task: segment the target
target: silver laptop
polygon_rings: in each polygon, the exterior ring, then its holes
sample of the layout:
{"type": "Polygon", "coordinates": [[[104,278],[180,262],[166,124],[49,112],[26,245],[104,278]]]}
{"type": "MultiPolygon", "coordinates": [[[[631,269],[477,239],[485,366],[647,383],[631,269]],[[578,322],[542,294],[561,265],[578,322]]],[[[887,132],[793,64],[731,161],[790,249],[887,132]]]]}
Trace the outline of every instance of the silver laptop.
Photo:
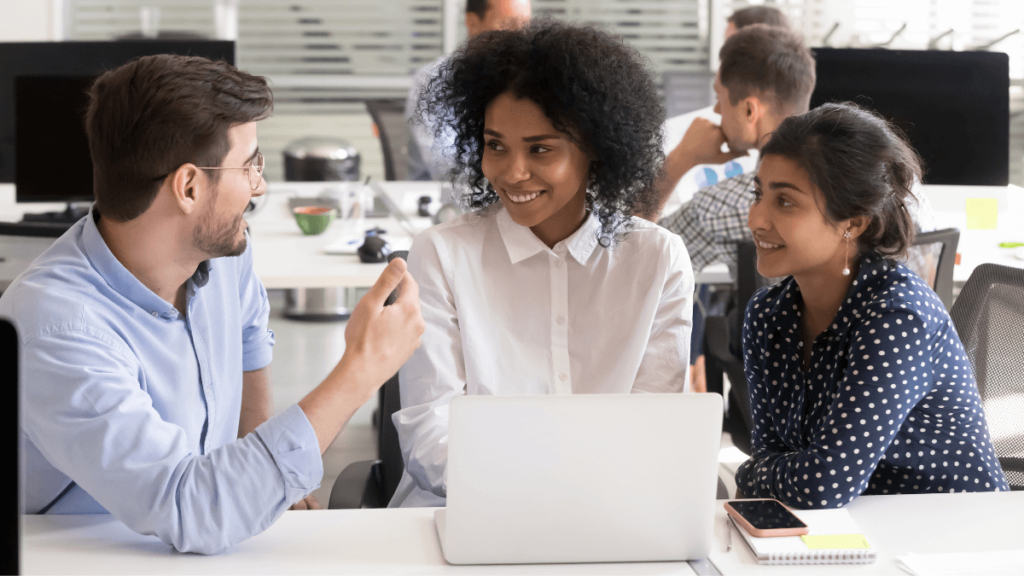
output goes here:
{"type": "Polygon", "coordinates": [[[711,545],[723,405],[718,394],[636,394],[620,395],[456,396],[450,407],[447,483],[447,507],[434,513],[444,558],[451,564],[496,564],[586,562],[674,561],[706,558],[711,545]]]}

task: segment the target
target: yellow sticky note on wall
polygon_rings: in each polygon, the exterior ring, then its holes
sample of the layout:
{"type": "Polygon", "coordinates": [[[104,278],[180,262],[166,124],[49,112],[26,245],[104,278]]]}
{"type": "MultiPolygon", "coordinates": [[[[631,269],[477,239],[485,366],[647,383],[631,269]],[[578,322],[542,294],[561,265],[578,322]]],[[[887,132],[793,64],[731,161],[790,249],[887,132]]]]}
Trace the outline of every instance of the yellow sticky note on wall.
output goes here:
{"type": "Polygon", "coordinates": [[[966,208],[967,220],[966,225],[968,230],[981,229],[997,229],[998,200],[994,198],[968,198],[966,201],[966,208]]]}
{"type": "Polygon", "coordinates": [[[805,535],[800,537],[808,547],[813,550],[822,549],[836,550],[845,549],[867,549],[871,547],[865,537],[861,534],[837,534],[833,535],[805,535]]]}

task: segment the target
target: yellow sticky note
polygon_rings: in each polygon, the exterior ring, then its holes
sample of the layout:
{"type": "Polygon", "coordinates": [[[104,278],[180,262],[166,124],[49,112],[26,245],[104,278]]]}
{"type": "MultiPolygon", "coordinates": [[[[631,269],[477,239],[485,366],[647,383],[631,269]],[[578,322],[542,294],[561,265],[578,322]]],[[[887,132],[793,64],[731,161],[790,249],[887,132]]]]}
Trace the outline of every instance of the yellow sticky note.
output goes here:
{"type": "Polygon", "coordinates": [[[967,221],[966,225],[969,230],[980,229],[997,229],[998,200],[994,198],[968,198],[966,201],[966,207],[967,221]]]}
{"type": "Polygon", "coordinates": [[[865,537],[861,534],[838,534],[834,535],[805,535],[800,537],[808,547],[813,550],[822,549],[839,550],[844,549],[868,549],[870,546],[865,537]]]}

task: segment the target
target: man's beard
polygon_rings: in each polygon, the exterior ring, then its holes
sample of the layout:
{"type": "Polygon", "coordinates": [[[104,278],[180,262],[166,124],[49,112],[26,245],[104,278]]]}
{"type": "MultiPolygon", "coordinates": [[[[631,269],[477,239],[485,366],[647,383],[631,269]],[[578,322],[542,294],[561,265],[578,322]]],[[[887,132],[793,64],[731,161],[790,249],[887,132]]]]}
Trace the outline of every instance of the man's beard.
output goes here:
{"type": "Polygon", "coordinates": [[[210,209],[203,215],[193,231],[193,244],[195,248],[207,254],[212,258],[238,256],[245,252],[247,241],[244,235],[240,241],[236,238],[243,217],[240,213],[231,221],[229,226],[222,226],[218,228],[214,222],[212,204],[210,209]]]}

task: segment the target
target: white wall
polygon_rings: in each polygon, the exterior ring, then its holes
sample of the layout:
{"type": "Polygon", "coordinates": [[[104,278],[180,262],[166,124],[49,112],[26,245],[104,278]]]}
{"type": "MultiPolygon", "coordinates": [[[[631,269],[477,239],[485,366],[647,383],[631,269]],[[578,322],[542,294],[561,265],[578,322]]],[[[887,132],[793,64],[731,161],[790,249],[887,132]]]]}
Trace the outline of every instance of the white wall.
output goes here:
{"type": "Polygon", "coordinates": [[[0,42],[27,41],[46,41],[60,38],[61,18],[63,0],[0,0],[0,42]]]}

